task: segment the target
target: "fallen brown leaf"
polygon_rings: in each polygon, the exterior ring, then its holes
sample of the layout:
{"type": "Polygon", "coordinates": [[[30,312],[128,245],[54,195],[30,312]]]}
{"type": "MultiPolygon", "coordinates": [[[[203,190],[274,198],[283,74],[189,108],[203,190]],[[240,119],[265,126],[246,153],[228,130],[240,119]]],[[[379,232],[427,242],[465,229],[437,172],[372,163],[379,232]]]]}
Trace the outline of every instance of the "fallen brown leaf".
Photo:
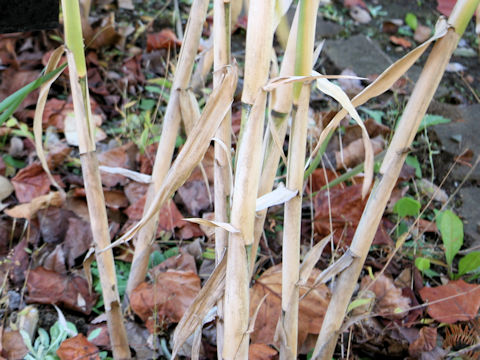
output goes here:
{"type": "MultiPolygon", "coordinates": [[[[112,167],[119,167],[134,170],[134,163],[136,148],[133,143],[128,143],[126,144],[112,149],[104,152],[98,155],[98,160],[100,165],[112,167]]],[[[113,187],[117,185],[124,185],[127,183],[128,179],[124,176],[116,174],[113,174],[101,171],[102,182],[105,186],[109,187],[113,187]]]]}
{"type": "Polygon", "coordinates": [[[480,308],[480,285],[469,284],[462,280],[456,280],[448,282],[448,284],[436,287],[425,287],[420,290],[420,295],[424,302],[430,303],[427,308],[428,314],[437,321],[451,324],[460,321],[467,321],[475,318],[480,308]]]}
{"type": "MultiPolygon", "coordinates": [[[[360,183],[355,185],[344,187],[340,184],[329,189],[322,190],[318,192],[314,199],[314,208],[315,212],[314,225],[315,231],[320,237],[324,237],[330,234],[330,213],[332,220],[332,229],[334,232],[334,240],[337,245],[341,239],[343,245],[349,245],[352,239],[366,203],[366,199],[362,199],[361,190],[362,192],[362,184],[360,183]]],[[[385,229],[387,224],[383,219],[374,238],[374,244],[392,244],[392,240],[389,237],[385,229]]]]}
{"type": "Polygon", "coordinates": [[[172,47],[177,44],[177,45],[181,45],[181,42],[177,38],[174,32],[170,28],[165,28],[159,32],[147,34],[147,52],[164,48],[172,47]]]}
{"type": "Polygon", "coordinates": [[[23,204],[18,205],[10,209],[6,209],[5,213],[11,217],[18,218],[32,219],[36,214],[40,210],[44,208],[52,206],[57,207],[62,205],[63,201],[61,194],[58,192],[51,192],[51,193],[34,198],[31,202],[23,204]]]}
{"type": "Polygon", "coordinates": [[[392,279],[383,274],[379,275],[375,275],[376,281],[371,285],[372,281],[371,277],[367,275],[361,280],[361,289],[365,289],[367,288],[375,294],[375,302],[374,311],[382,316],[387,318],[398,319],[404,318],[408,314],[408,310],[410,306],[410,298],[402,296],[402,290],[396,287],[392,279]]]}
{"type": "Polygon", "coordinates": [[[161,263],[150,270],[153,275],[154,279],[159,273],[168,271],[169,270],[175,270],[188,271],[192,272],[196,274],[197,270],[195,260],[193,256],[186,252],[181,249],[178,255],[170,257],[161,263]]]}
{"type": "MultiPolygon", "coordinates": [[[[18,201],[22,203],[30,202],[35,198],[47,194],[50,190],[51,183],[41,164],[36,162],[20,170],[11,181],[15,189],[15,193],[18,201]]],[[[60,177],[54,174],[54,178],[60,186],[63,186],[60,177]]]]}
{"type": "Polygon", "coordinates": [[[158,274],[153,285],[145,282],[139,285],[132,293],[130,299],[130,304],[134,312],[145,322],[147,327],[151,333],[157,330],[164,331],[172,323],[177,323],[181,318],[200,290],[200,278],[194,272],[188,271],[175,271],[170,270],[158,274]]]}
{"type": "MultiPolygon", "coordinates": [[[[281,313],[281,304],[282,268],[280,264],[266,270],[256,281],[250,292],[251,296],[250,305],[250,316],[252,316],[258,305],[265,295],[268,295],[259,310],[255,324],[254,330],[251,335],[252,343],[270,344],[274,344],[274,337],[279,317],[281,313]]],[[[308,334],[318,334],[331,296],[328,288],[323,284],[314,289],[300,301],[299,310],[299,317],[298,342],[300,348],[308,334]]],[[[311,274],[306,287],[300,287],[300,296],[303,296],[312,285],[315,279],[321,271],[314,269],[311,274]]]]}
{"type": "Polygon", "coordinates": [[[23,339],[19,331],[3,331],[3,329],[0,329],[3,333],[1,337],[1,356],[8,360],[12,360],[23,359],[29,352],[26,346],[23,341],[23,339]]]}
{"type": "Polygon", "coordinates": [[[416,42],[422,43],[428,39],[432,34],[432,30],[427,26],[422,25],[418,25],[416,29],[413,37],[416,42]]]}
{"type": "Polygon", "coordinates": [[[402,46],[402,47],[407,49],[408,48],[412,47],[412,45],[410,41],[405,38],[394,36],[393,35],[389,37],[390,40],[393,44],[402,46]]]}
{"type": "Polygon", "coordinates": [[[278,353],[276,350],[269,346],[265,344],[256,343],[249,346],[249,350],[248,359],[253,360],[270,360],[277,359],[278,357],[278,353]]]}
{"type": "Polygon", "coordinates": [[[61,360],[100,360],[99,351],[98,347],[87,340],[87,338],[83,334],[79,334],[74,337],[67,339],[62,342],[60,346],[56,352],[61,360]]]}
{"type": "Polygon", "coordinates": [[[449,16],[450,16],[452,10],[457,1],[458,0],[437,0],[437,10],[442,14],[448,17],[449,16]]]}
{"type": "Polygon", "coordinates": [[[413,357],[417,358],[423,354],[421,353],[432,351],[437,345],[437,329],[425,326],[420,329],[417,339],[412,343],[410,344],[409,349],[409,354],[413,357]]]}
{"type": "Polygon", "coordinates": [[[28,277],[26,286],[28,291],[27,303],[32,303],[53,304],[62,305],[68,308],[88,315],[96,302],[97,296],[95,293],[91,294],[86,280],[82,277],[75,275],[68,276],[59,274],[41,267],[30,271],[28,277]]]}

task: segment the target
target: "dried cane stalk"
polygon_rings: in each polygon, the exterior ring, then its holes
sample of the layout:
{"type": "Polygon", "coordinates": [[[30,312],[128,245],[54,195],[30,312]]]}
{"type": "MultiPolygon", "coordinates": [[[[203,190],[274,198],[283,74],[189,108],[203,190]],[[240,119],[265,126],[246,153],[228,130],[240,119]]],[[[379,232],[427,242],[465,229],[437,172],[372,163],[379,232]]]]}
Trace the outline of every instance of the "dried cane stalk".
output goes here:
{"type": "Polygon", "coordinates": [[[352,242],[351,249],[356,256],[349,267],[340,275],[327,311],[315,348],[312,359],[330,359],[334,352],[337,338],[349,303],[375,233],[392,190],[397,180],[407,153],[403,150],[410,146],[422,119],[442,77],[451,55],[456,47],[459,39],[480,0],[466,0],[457,2],[449,21],[452,26],[444,37],[438,40],[434,46],[414,89],[403,114],[397,131],[388,150],[380,171],[381,178],[377,180],[369,198],[352,242]]]}
{"type": "Polygon", "coordinates": [[[79,136],[79,148],[89,213],[96,254],[109,333],[114,359],[130,359],[130,352],[120,304],[113,255],[112,250],[99,252],[110,245],[110,236],[107,216],[101,180],[95,148],[94,129],[91,113],[81,25],[80,11],[78,1],[68,0],[62,0],[65,29],[65,37],[72,95],[73,99],[76,125],[79,136]]]}
{"type": "MultiPolygon", "coordinates": [[[[152,177],[153,183],[149,187],[144,208],[144,216],[152,204],[153,198],[160,188],[169,169],[175,147],[175,143],[180,123],[179,90],[187,88],[189,83],[194,63],[195,56],[197,51],[208,6],[208,0],[195,0],[192,5],[181,49],[172,87],[169,101],[163,121],[163,128],[153,168],[152,177]]],[[[154,217],[139,231],[135,244],[135,250],[131,270],[127,284],[126,295],[129,297],[131,293],[145,278],[147,271],[151,248],[155,235],[158,221],[158,217],[154,217]]]]}

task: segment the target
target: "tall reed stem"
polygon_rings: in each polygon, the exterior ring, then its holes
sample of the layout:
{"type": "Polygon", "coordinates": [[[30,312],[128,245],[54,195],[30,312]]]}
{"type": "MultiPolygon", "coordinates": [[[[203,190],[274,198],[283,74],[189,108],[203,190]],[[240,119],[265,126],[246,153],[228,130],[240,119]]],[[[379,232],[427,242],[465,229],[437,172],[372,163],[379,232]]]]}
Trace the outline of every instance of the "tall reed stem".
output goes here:
{"type": "MultiPolygon", "coordinates": [[[[224,144],[224,148],[220,143],[215,143],[214,154],[214,183],[215,201],[214,199],[215,220],[228,223],[229,221],[230,199],[231,192],[230,183],[230,172],[231,166],[228,154],[224,151],[230,151],[231,147],[231,112],[228,112],[216,133],[216,138],[224,144]]],[[[231,52],[230,48],[231,34],[231,3],[224,0],[214,0],[214,87],[217,87],[220,80],[218,70],[230,63],[231,52]]],[[[221,261],[227,247],[228,233],[225,229],[218,227],[215,230],[215,237],[216,267],[221,261]]],[[[223,298],[217,304],[217,352],[218,358],[221,358],[223,351],[224,322],[223,305],[223,298]]]]}
{"type": "Polygon", "coordinates": [[[375,184],[367,203],[352,241],[351,251],[357,255],[349,267],[340,275],[333,293],[315,348],[312,359],[331,359],[334,352],[337,340],[347,308],[349,303],[386,205],[397,180],[406,157],[405,149],[409,148],[415,136],[419,125],[436,90],[451,56],[468,22],[480,0],[465,0],[457,2],[448,23],[454,27],[448,30],[447,34],[436,42],[429,56],[405,109],[381,167],[380,171],[381,177],[375,184]]]}
{"type": "MultiPolygon", "coordinates": [[[[294,103],[297,107],[294,118],[292,121],[291,138],[289,145],[287,172],[287,188],[298,191],[297,195],[285,204],[284,223],[284,232],[282,252],[283,261],[282,270],[282,325],[286,340],[281,342],[280,359],[295,359],[297,355],[298,321],[299,293],[298,289],[300,257],[300,245],[302,202],[308,121],[308,114],[310,94],[310,84],[295,84],[293,88],[294,103]]],[[[295,67],[295,75],[306,76],[311,75],[312,69],[316,16],[319,2],[315,0],[301,0],[299,6],[299,15],[295,67]]]]}
{"type": "MultiPolygon", "coordinates": [[[[169,169],[175,147],[175,143],[180,124],[179,90],[186,89],[189,83],[200,39],[208,5],[208,0],[195,0],[192,5],[176,70],[169,100],[163,122],[162,132],[153,168],[152,177],[153,183],[149,187],[144,208],[144,215],[149,209],[156,194],[160,188],[169,169]]],[[[152,245],[155,237],[159,216],[155,216],[140,230],[135,243],[135,251],[126,291],[127,297],[145,279],[152,245]]]]}
{"type": "Polygon", "coordinates": [[[79,2],[75,0],[62,0],[65,30],[65,35],[71,87],[75,113],[76,127],[79,134],[79,146],[82,169],[90,219],[93,236],[105,310],[107,317],[107,322],[114,359],[130,359],[130,351],[121,310],[116,277],[114,261],[112,250],[99,252],[111,244],[104,198],[97,157],[95,150],[94,129],[91,113],[81,24],[79,2]]]}

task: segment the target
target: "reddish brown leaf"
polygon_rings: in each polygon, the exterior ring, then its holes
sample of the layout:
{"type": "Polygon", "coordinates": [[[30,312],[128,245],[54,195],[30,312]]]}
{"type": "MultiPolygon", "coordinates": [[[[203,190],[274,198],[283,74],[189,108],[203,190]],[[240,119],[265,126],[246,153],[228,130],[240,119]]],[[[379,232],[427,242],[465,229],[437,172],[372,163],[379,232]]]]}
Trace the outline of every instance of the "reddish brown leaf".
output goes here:
{"type": "MultiPolygon", "coordinates": [[[[11,181],[15,189],[15,193],[18,200],[20,203],[30,202],[35,198],[48,193],[49,192],[51,183],[43,169],[40,163],[34,163],[20,170],[17,174],[11,181]]],[[[58,175],[54,175],[55,180],[62,186],[63,185],[58,175]]]]}
{"type": "Polygon", "coordinates": [[[277,357],[278,353],[276,350],[265,344],[255,343],[257,344],[251,344],[249,347],[249,354],[248,359],[251,360],[271,360],[279,358],[277,357]]]}
{"type": "Polygon", "coordinates": [[[452,323],[474,319],[478,312],[480,307],[480,285],[469,284],[462,280],[451,281],[446,285],[435,287],[425,287],[420,290],[420,295],[424,302],[430,303],[427,308],[427,311],[430,316],[439,322],[452,323]]]}
{"type": "Polygon", "coordinates": [[[410,41],[405,38],[401,37],[393,36],[393,35],[389,37],[390,40],[393,44],[402,46],[404,48],[410,48],[412,45],[410,41]]]}
{"type": "Polygon", "coordinates": [[[110,208],[115,210],[119,210],[121,208],[126,208],[129,204],[128,200],[123,191],[117,190],[105,190],[104,193],[106,206],[110,208]]]}
{"type": "Polygon", "coordinates": [[[93,344],[82,334],[79,334],[74,337],[68,339],[62,342],[62,343],[56,352],[61,360],[100,360],[99,351],[98,347],[93,344]]]}
{"type": "Polygon", "coordinates": [[[181,42],[177,38],[174,32],[170,28],[166,28],[156,33],[147,34],[147,53],[153,50],[157,50],[159,49],[172,47],[177,44],[177,45],[181,45],[181,42]]]}
{"type": "MultiPolygon", "coordinates": [[[[159,220],[158,227],[160,230],[171,231],[186,224],[184,220],[183,221],[183,216],[178,209],[173,201],[169,200],[159,211],[159,220]]],[[[142,218],[145,202],[146,196],[143,196],[142,198],[132,205],[127,208],[124,212],[131,220],[138,220],[142,218]]]]}
{"type": "MultiPolygon", "coordinates": [[[[366,199],[362,200],[361,192],[362,183],[343,188],[341,184],[318,192],[314,199],[314,206],[315,214],[314,225],[316,233],[322,237],[326,236],[330,234],[330,226],[329,215],[331,210],[332,222],[332,228],[334,232],[334,240],[336,244],[341,240],[343,245],[349,245],[352,239],[366,203],[366,199]],[[329,198],[328,190],[330,193],[330,203],[329,198]]],[[[385,231],[385,223],[383,220],[375,236],[374,243],[379,244],[392,243],[385,231]]]]}
{"type": "MultiPolygon", "coordinates": [[[[136,149],[133,143],[129,143],[115,148],[102,153],[98,155],[99,164],[104,166],[113,167],[119,167],[129,169],[133,169],[136,149]]],[[[113,187],[117,185],[117,184],[124,185],[127,183],[128,179],[124,176],[116,174],[112,174],[104,172],[101,172],[102,182],[105,186],[109,187],[113,187]]]]}
{"type": "Polygon", "coordinates": [[[325,171],[321,168],[317,168],[312,174],[310,180],[311,178],[311,187],[307,185],[307,192],[314,192],[314,193],[318,191],[324,186],[338,177],[337,176],[333,171],[329,169],[325,169],[325,171]]]}
{"type": "Polygon", "coordinates": [[[76,275],[66,276],[46,269],[41,266],[29,272],[27,283],[28,294],[27,303],[33,303],[52,304],[63,305],[67,308],[89,315],[92,308],[95,303],[97,298],[96,294],[90,294],[87,281],[82,277],[76,275]]]}
{"type": "Polygon", "coordinates": [[[389,34],[393,34],[397,33],[399,26],[399,25],[392,21],[386,20],[388,21],[384,21],[382,25],[382,32],[389,34]]]}
{"type": "Polygon", "coordinates": [[[414,36],[414,40],[421,43],[425,42],[431,35],[432,34],[432,30],[427,26],[422,25],[418,25],[416,29],[415,30],[414,36]]]}
{"type": "MultiPolygon", "coordinates": [[[[364,123],[370,138],[375,138],[378,136],[386,137],[390,132],[390,128],[384,125],[377,123],[373,118],[368,118],[364,123]]],[[[342,142],[344,146],[349,144],[354,141],[362,138],[362,131],[359,125],[355,124],[356,125],[350,125],[345,128],[345,134],[343,137],[342,142]]]]}
{"type": "MultiPolygon", "coordinates": [[[[281,290],[282,284],[281,263],[265,271],[255,283],[251,290],[250,311],[250,315],[252,316],[258,305],[265,295],[268,295],[258,312],[254,330],[251,335],[252,343],[274,344],[274,336],[278,320],[281,313],[281,290]]],[[[314,289],[300,301],[299,314],[299,327],[298,334],[299,348],[303,343],[309,334],[318,334],[330,299],[330,292],[326,286],[322,284],[314,289]]],[[[307,286],[311,287],[320,270],[314,269],[308,281],[307,286]]],[[[306,287],[300,287],[300,296],[304,295],[308,288],[306,287]]]]}
{"type": "Polygon", "coordinates": [[[458,0],[437,0],[437,10],[442,14],[448,17],[449,15],[450,17],[451,12],[457,1],[458,0]]]}
{"type": "Polygon", "coordinates": [[[395,286],[391,278],[381,274],[376,280],[370,287],[372,281],[371,277],[367,275],[361,280],[361,289],[367,288],[375,294],[375,312],[385,317],[399,319],[404,318],[408,313],[408,309],[410,306],[410,298],[402,296],[402,290],[395,286]]]}
{"type": "MultiPolygon", "coordinates": [[[[4,99],[24,86],[37,79],[40,74],[39,70],[18,70],[11,67],[2,71],[2,81],[0,87],[0,99],[4,99]]],[[[31,105],[36,104],[38,97],[39,90],[38,89],[27,95],[27,96],[22,102],[17,109],[16,112],[20,111],[31,105]]]]}
{"type": "Polygon", "coordinates": [[[420,329],[417,339],[414,342],[410,344],[409,348],[409,352],[411,356],[416,357],[420,356],[423,353],[432,351],[436,347],[437,343],[437,329],[429,327],[424,327],[420,329]]]}
{"type": "Polygon", "coordinates": [[[360,6],[364,8],[368,8],[363,0],[344,0],[344,6],[348,8],[350,8],[354,6],[360,6]]]}
{"type": "Polygon", "coordinates": [[[157,274],[154,284],[144,283],[140,284],[132,293],[130,300],[131,307],[136,314],[145,322],[148,329],[152,334],[155,330],[155,324],[158,330],[165,330],[168,325],[179,321],[200,290],[200,278],[194,272],[188,271],[170,271],[157,274]],[[157,319],[152,318],[156,313],[157,319]]]}
{"type": "Polygon", "coordinates": [[[161,272],[165,272],[169,270],[176,270],[187,271],[197,273],[197,270],[195,260],[193,256],[182,250],[181,250],[179,254],[171,257],[167,259],[155,267],[150,270],[154,278],[161,272]]]}
{"type": "Polygon", "coordinates": [[[25,238],[15,246],[12,258],[11,259],[11,265],[9,275],[12,282],[17,286],[24,283],[25,279],[25,273],[29,265],[30,261],[30,254],[26,252],[26,248],[28,251],[28,240],[25,236],[25,238]]]}
{"type": "Polygon", "coordinates": [[[87,335],[87,339],[89,337],[91,333],[97,329],[100,329],[100,333],[90,341],[93,344],[101,348],[108,349],[111,347],[110,338],[108,331],[108,327],[106,323],[103,323],[98,325],[92,326],[87,335]]]}
{"type": "Polygon", "coordinates": [[[1,356],[9,360],[23,359],[29,352],[23,341],[23,339],[19,331],[3,331],[3,329],[0,329],[3,333],[1,337],[1,356]]]}
{"type": "Polygon", "coordinates": [[[148,186],[148,184],[144,184],[132,181],[127,184],[124,188],[124,192],[130,204],[131,205],[135,203],[141,199],[147,192],[148,186]]]}
{"type": "Polygon", "coordinates": [[[67,264],[71,269],[75,264],[75,259],[85,254],[93,243],[93,237],[90,223],[73,216],[68,219],[68,227],[63,245],[63,249],[67,256],[67,264]]]}
{"type": "Polygon", "coordinates": [[[202,180],[196,180],[187,182],[177,190],[177,196],[180,198],[182,203],[185,207],[190,215],[196,217],[203,211],[209,208],[211,204],[208,190],[204,181],[202,180]]]}
{"type": "Polygon", "coordinates": [[[43,267],[48,270],[54,271],[61,274],[66,274],[67,272],[66,265],[65,256],[62,245],[57,245],[54,251],[49,254],[48,255],[43,262],[43,267]]]}
{"type": "Polygon", "coordinates": [[[140,55],[133,56],[124,61],[121,71],[127,76],[122,79],[122,83],[126,79],[128,82],[128,84],[134,85],[138,83],[145,83],[145,77],[142,70],[141,64],[142,54],[138,54],[140,55]]]}

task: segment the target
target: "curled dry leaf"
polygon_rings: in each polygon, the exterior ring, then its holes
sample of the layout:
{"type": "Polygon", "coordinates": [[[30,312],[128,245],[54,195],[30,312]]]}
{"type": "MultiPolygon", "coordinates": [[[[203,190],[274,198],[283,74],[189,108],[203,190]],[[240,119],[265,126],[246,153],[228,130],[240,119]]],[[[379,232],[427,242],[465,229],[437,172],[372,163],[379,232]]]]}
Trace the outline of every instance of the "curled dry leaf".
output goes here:
{"type": "Polygon", "coordinates": [[[61,194],[58,192],[51,192],[51,193],[37,197],[32,200],[28,203],[18,205],[10,209],[5,210],[5,213],[10,216],[16,218],[20,218],[31,219],[35,216],[38,211],[47,207],[57,207],[62,205],[63,201],[61,194]]]}
{"type": "Polygon", "coordinates": [[[249,346],[249,350],[248,357],[250,360],[272,360],[277,358],[278,353],[276,350],[269,346],[265,344],[255,343],[257,344],[252,344],[249,346]]]}
{"type": "Polygon", "coordinates": [[[181,45],[181,41],[178,40],[173,30],[167,28],[155,33],[147,34],[147,52],[164,48],[169,48],[175,45],[181,45]]]}
{"type": "Polygon", "coordinates": [[[402,290],[395,286],[392,279],[381,273],[379,276],[375,275],[376,281],[372,282],[371,276],[365,276],[361,282],[361,289],[365,289],[367,288],[374,293],[376,298],[375,303],[374,311],[384,317],[398,319],[404,318],[408,314],[408,310],[410,306],[410,298],[402,296],[402,290]]]}
{"type": "Polygon", "coordinates": [[[416,340],[410,344],[409,349],[409,354],[413,357],[418,357],[422,355],[422,353],[429,352],[433,350],[437,345],[437,329],[429,327],[424,327],[420,329],[418,336],[416,340]]]}
{"type": "Polygon", "coordinates": [[[134,312],[145,322],[147,327],[151,333],[158,330],[163,331],[167,328],[169,324],[179,322],[183,315],[194,299],[200,290],[200,279],[196,273],[189,271],[175,271],[160,272],[155,279],[155,284],[150,284],[145,282],[139,285],[132,293],[130,299],[130,304],[134,312]],[[156,319],[154,318],[155,313],[156,319]]]}
{"type": "Polygon", "coordinates": [[[179,254],[175,256],[170,257],[155,267],[151,269],[151,273],[154,274],[154,279],[160,272],[166,272],[169,270],[179,270],[189,272],[197,273],[196,262],[195,264],[195,259],[192,255],[188,253],[183,250],[181,250],[179,254]]]}
{"type": "Polygon", "coordinates": [[[87,339],[83,334],[79,334],[74,337],[65,340],[61,344],[56,353],[61,360],[100,360],[99,351],[98,347],[89,341],[87,339]]]}
{"type": "Polygon", "coordinates": [[[425,287],[420,290],[420,295],[424,302],[428,302],[427,312],[431,317],[440,322],[448,323],[452,324],[458,321],[467,321],[475,318],[480,308],[480,285],[469,284],[462,280],[450,281],[448,284],[436,287],[425,287]]]}
{"type": "Polygon", "coordinates": [[[97,295],[90,293],[87,281],[82,277],[75,275],[68,276],[59,274],[41,267],[39,267],[29,272],[27,283],[28,296],[27,303],[35,303],[63,305],[67,308],[89,315],[92,308],[96,303],[97,295]]]}
{"type": "MultiPolygon", "coordinates": [[[[350,168],[355,166],[363,162],[365,158],[364,143],[362,138],[353,141],[341,151],[335,152],[335,159],[337,166],[337,170],[345,167],[350,168]]],[[[385,142],[382,137],[378,136],[370,140],[372,145],[374,155],[376,155],[382,151],[385,146],[385,142]]]]}
{"type": "MultiPolygon", "coordinates": [[[[252,343],[273,344],[277,323],[281,312],[282,264],[272,267],[265,271],[259,279],[257,279],[251,290],[250,315],[256,310],[258,305],[265,295],[268,295],[259,309],[253,332],[251,335],[252,343]]],[[[318,334],[330,299],[330,290],[323,284],[314,289],[300,301],[299,308],[299,327],[298,331],[299,341],[299,347],[304,342],[308,334],[318,334]]],[[[305,287],[300,287],[300,297],[302,297],[312,285],[320,272],[317,268],[313,270],[305,287]]]]}

